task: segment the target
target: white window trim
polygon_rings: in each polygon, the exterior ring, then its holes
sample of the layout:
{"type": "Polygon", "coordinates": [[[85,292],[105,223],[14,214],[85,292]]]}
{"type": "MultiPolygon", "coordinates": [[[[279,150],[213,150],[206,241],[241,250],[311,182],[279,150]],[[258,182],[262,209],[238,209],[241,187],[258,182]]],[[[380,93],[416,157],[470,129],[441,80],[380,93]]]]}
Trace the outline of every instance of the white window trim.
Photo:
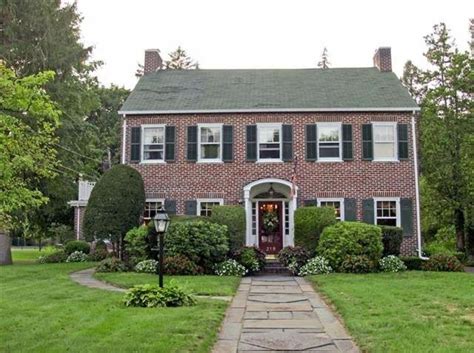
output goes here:
{"type": "Polygon", "coordinates": [[[197,208],[197,216],[200,216],[201,212],[201,203],[212,202],[218,202],[220,206],[221,205],[224,205],[224,199],[220,198],[205,198],[203,199],[197,199],[196,201],[197,205],[196,210],[197,208]]]}
{"type": "Polygon", "coordinates": [[[153,164],[166,163],[165,159],[166,147],[166,125],[164,124],[142,124],[141,127],[141,141],[140,145],[141,159],[141,164],[153,164]],[[144,130],[147,128],[163,128],[163,159],[148,160],[144,160],[144,149],[145,141],[144,130]]]}
{"type": "Polygon", "coordinates": [[[211,123],[207,124],[199,124],[197,125],[198,129],[198,137],[197,135],[198,143],[197,147],[198,149],[198,157],[197,162],[200,163],[222,163],[223,143],[223,124],[215,123],[211,123]],[[220,136],[219,153],[219,157],[214,159],[203,159],[201,156],[201,128],[203,128],[204,127],[216,127],[220,128],[220,136]]]}
{"type": "MultiPolygon", "coordinates": [[[[161,202],[164,208],[165,200],[166,199],[160,198],[146,198],[145,203],[156,202],[161,202]]],[[[142,218],[145,219],[150,219],[152,218],[144,217],[142,218]]]]}
{"type": "Polygon", "coordinates": [[[396,214],[397,212],[396,219],[396,225],[397,227],[401,227],[401,216],[400,211],[401,213],[400,204],[400,198],[398,197],[376,197],[378,198],[373,198],[374,202],[374,224],[378,224],[377,219],[378,219],[377,214],[377,202],[380,201],[395,201],[396,203],[396,214]]]}
{"type": "Polygon", "coordinates": [[[345,220],[344,205],[344,198],[317,198],[317,206],[320,207],[322,202],[340,202],[340,221],[344,221],[345,220]]]}
{"type": "Polygon", "coordinates": [[[372,139],[373,151],[373,161],[378,162],[397,162],[399,161],[398,152],[398,139],[397,122],[381,122],[373,121],[375,122],[371,122],[372,126],[373,140],[372,139]],[[394,157],[392,158],[376,158],[375,153],[375,136],[374,127],[377,126],[392,126],[394,129],[394,157]]]}
{"type": "Polygon", "coordinates": [[[332,122],[328,123],[317,123],[317,155],[318,157],[317,162],[342,162],[342,123],[332,122]],[[320,131],[319,127],[326,127],[324,126],[337,127],[339,131],[339,156],[338,158],[326,157],[320,157],[320,150],[319,131],[320,131]]]}
{"type": "Polygon", "coordinates": [[[282,147],[282,142],[283,138],[282,133],[282,123],[261,123],[257,124],[257,163],[276,163],[283,162],[282,155],[283,150],[282,147]],[[278,128],[279,130],[279,152],[280,158],[260,158],[260,136],[261,128],[278,128]]]}

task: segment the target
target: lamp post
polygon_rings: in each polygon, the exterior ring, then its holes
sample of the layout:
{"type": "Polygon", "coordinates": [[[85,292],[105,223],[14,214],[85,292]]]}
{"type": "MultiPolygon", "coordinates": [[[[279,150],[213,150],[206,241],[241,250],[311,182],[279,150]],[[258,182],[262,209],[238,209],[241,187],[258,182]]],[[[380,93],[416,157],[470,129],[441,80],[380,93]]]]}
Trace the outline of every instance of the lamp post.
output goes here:
{"type": "Polygon", "coordinates": [[[162,288],[163,286],[163,269],[164,247],[164,236],[167,230],[170,223],[170,219],[164,207],[160,207],[157,212],[153,220],[156,232],[157,232],[159,240],[159,287],[162,288]]]}

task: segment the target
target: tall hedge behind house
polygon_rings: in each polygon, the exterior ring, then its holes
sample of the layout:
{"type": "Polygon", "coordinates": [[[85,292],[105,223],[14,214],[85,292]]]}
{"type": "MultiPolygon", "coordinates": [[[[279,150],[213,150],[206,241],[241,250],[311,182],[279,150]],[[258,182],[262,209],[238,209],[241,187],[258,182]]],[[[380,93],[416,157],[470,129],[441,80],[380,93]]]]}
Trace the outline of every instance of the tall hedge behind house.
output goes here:
{"type": "Polygon", "coordinates": [[[230,251],[234,252],[244,245],[245,241],[246,223],[245,215],[245,211],[243,207],[239,206],[231,205],[225,205],[223,206],[214,206],[212,209],[212,213],[210,217],[210,221],[217,224],[226,225],[228,229],[229,235],[229,243],[230,251]]]}
{"type": "Polygon", "coordinates": [[[303,247],[312,254],[314,254],[319,241],[320,236],[324,228],[334,224],[337,222],[333,208],[325,207],[318,207],[310,206],[308,207],[303,207],[296,209],[294,217],[295,229],[295,245],[303,247]]]}

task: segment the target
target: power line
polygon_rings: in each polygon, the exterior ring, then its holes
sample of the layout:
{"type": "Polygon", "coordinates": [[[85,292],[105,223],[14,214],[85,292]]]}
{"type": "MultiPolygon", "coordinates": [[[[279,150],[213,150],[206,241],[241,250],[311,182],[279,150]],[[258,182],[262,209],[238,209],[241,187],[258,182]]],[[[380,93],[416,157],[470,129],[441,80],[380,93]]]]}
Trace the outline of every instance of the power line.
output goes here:
{"type": "Polygon", "coordinates": [[[102,161],[98,160],[95,159],[84,155],[80,153],[69,149],[56,143],[54,145],[66,151],[74,154],[84,158],[88,159],[97,163],[102,163],[102,161]]]}

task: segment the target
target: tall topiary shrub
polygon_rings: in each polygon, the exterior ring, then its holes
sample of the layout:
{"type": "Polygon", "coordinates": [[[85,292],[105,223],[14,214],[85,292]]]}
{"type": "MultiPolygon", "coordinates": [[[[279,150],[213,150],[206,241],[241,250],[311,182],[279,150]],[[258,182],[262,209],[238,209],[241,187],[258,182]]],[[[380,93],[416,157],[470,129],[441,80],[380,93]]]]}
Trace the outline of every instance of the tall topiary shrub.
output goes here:
{"type": "Polygon", "coordinates": [[[141,176],[138,171],[129,166],[123,165],[118,165],[113,167],[105,173],[97,183],[92,191],[84,217],[83,229],[86,240],[91,241],[95,239],[110,239],[114,245],[115,250],[121,254],[123,238],[128,231],[133,228],[138,226],[140,218],[144,209],[145,199],[144,184],[141,176]]]}
{"type": "Polygon", "coordinates": [[[383,251],[383,247],[380,227],[368,224],[355,222],[338,222],[338,223],[324,229],[321,236],[317,250],[318,255],[322,256],[328,260],[332,268],[340,270],[344,260],[349,256],[366,256],[368,260],[376,264],[381,257],[383,251]]]}
{"type": "Polygon", "coordinates": [[[245,215],[245,211],[243,207],[239,206],[231,205],[226,205],[222,206],[214,206],[212,209],[212,213],[210,217],[210,221],[217,224],[226,225],[228,229],[229,235],[229,241],[230,251],[234,252],[244,245],[246,225],[245,215]]]}
{"type": "Polygon", "coordinates": [[[334,209],[326,207],[317,207],[312,206],[308,207],[303,207],[296,209],[294,216],[295,230],[295,245],[303,247],[312,254],[314,254],[316,248],[321,234],[325,227],[335,224],[337,220],[336,219],[334,209]]]}
{"type": "Polygon", "coordinates": [[[403,231],[401,228],[392,226],[380,226],[382,233],[383,249],[384,247],[383,254],[384,257],[391,255],[398,256],[400,255],[400,251],[401,245],[403,238],[403,231]]]}

